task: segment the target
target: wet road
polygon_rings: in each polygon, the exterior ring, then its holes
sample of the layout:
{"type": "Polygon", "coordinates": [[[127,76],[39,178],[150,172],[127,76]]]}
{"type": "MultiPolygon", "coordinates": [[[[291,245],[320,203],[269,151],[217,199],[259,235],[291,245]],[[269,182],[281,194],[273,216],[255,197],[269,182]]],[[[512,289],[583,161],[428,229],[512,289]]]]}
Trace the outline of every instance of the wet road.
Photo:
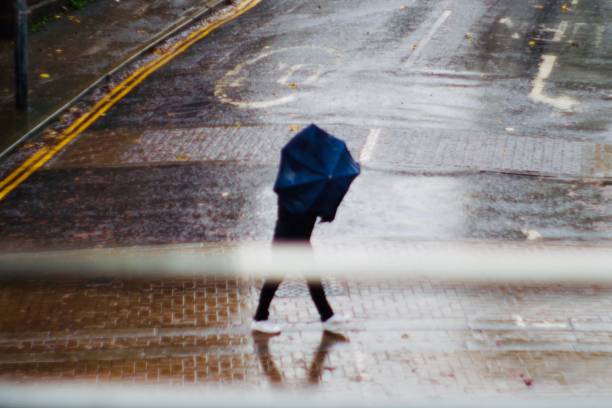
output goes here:
{"type": "Polygon", "coordinates": [[[612,238],[612,186],[605,178],[612,176],[612,84],[611,5],[607,0],[539,1],[514,2],[482,0],[474,1],[264,1],[247,14],[226,25],[147,79],[51,162],[0,203],[1,248],[149,244],[270,238],[275,213],[272,186],[280,147],[301,127],[313,122],[343,138],[365,167],[334,223],[317,230],[319,238],[441,240],[524,240],[528,230],[536,230],[547,240],[607,242],[612,238]]]}

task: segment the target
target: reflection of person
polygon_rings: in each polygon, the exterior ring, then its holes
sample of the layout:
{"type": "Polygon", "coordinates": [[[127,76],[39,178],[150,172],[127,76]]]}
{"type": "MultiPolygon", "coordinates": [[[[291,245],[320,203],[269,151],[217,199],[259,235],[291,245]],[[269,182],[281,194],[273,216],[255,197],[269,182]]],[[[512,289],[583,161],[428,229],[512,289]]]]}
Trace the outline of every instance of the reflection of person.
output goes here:
{"type": "MultiPolygon", "coordinates": [[[[289,212],[280,205],[278,205],[278,215],[274,235],[274,243],[289,243],[310,245],[310,240],[317,216],[309,213],[303,214],[294,214],[289,212]]],[[[269,321],[269,308],[274,295],[280,284],[280,280],[267,279],[264,283],[260,294],[259,303],[252,324],[252,330],[269,334],[277,334],[281,332],[281,327],[269,321]]],[[[335,314],[328,302],[320,279],[307,281],[311,297],[319,313],[324,328],[331,331],[338,330],[342,324],[348,321],[349,317],[335,314]]]]}
{"type": "Polygon", "coordinates": [[[269,378],[270,382],[275,386],[281,385],[282,381],[282,375],[276,366],[274,362],[270,353],[268,344],[271,336],[261,336],[254,335],[255,349],[257,355],[265,375],[269,378]]]}
{"type": "Polygon", "coordinates": [[[320,383],[322,378],[322,372],[324,367],[324,363],[327,356],[332,347],[337,343],[348,342],[348,338],[340,334],[327,331],[324,331],[322,335],[320,343],[309,369],[308,376],[309,384],[316,385],[320,383]]]}
{"type": "MultiPolygon", "coordinates": [[[[308,383],[315,386],[321,382],[325,359],[326,359],[329,352],[336,343],[349,342],[348,338],[340,334],[324,331],[322,335],[320,343],[314,355],[308,371],[308,383]]],[[[265,336],[254,334],[255,350],[265,375],[268,377],[273,386],[277,386],[281,385],[283,381],[283,376],[276,366],[269,350],[269,344],[270,336],[265,336]]]]}

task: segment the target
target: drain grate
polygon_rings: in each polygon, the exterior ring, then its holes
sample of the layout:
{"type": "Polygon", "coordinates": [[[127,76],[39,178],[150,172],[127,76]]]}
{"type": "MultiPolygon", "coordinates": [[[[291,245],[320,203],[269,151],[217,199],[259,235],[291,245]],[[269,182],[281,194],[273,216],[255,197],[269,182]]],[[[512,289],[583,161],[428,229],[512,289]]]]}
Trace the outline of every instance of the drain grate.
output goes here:
{"type": "MultiPolygon", "coordinates": [[[[274,296],[284,298],[310,296],[305,280],[284,280],[274,296]]],[[[328,297],[337,296],[348,296],[348,291],[346,285],[334,279],[323,279],[323,285],[325,292],[328,297]]],[[[253,288],[257,293],[258,296],[262,283],[264,282],[258,282],[253,288]]]]}

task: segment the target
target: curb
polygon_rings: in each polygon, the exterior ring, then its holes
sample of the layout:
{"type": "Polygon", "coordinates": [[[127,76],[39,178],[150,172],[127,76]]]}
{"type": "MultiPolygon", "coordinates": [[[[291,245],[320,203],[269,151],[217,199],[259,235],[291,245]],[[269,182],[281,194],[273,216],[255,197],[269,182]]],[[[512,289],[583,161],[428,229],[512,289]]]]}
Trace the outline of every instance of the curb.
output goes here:
{"type": "Polygon", "coordinates": [[[144,55],[169,38],[184,30],[191,25],[204,18],[216,12],[220,9],[233,3],[233,0],[208,0],[204,6],[192,12],[188,15],[179,17],[176,21],[163,28],[158,34],[142,45],[134,52],[129,56],[125,58],[98,78],[54,112],[43,119],[9,146],[0,153],[0,161],[4,158],[18,146],[27,140],[67,110],[95,88],[115,74],[144,55]]]}

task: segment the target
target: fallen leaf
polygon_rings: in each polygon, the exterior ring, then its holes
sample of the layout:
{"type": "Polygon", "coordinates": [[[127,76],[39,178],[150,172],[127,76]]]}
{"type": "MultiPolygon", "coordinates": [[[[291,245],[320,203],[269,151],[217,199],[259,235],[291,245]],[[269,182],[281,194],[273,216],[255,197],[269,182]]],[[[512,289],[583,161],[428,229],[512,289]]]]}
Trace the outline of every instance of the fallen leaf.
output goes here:
{"type": "Polygon", "coordinates": [[[537,43],[534,39],[528,41],[528,45],[530,48],[534,48],[537,44],[537,43]]]}
{"type": "Polygon", "coordinates": [[[51,76],[47,73],[42,73],[38,76],[42,79],[49,79],[50,77],[51,76]]]}
{"type": "Polygon", "coordinates": [[[531,387],[533,384],[533,379],[523,374],[520,374],[520,377],[523,381],[526,386],[531,387]]]}
{"type": "Polygon", "coordinates": [[[175,159],[178,161],[189,161],[190,159],[191,158],[187,155],[179,154],[180,155],[176,155],[175,159]]]}
{"type": "Polygon", "coordinates": [[[299,131],[300,128],[299,125],[297,125],[293,124],[295,125],[290,125],[289,128],[292,132],[296,132],[299,131]]]}
{"type": "Polygon", "coordinates": [[[412,45],[412,51],[415,51],[418,47],[418,43],[416,43],[412,45]]]}
{"type": "Polygon", "coordinates": [[[297,89],[298,85],[297,84],[292,82],[291,84],[290,82],[287,86],[291,89],[297,89]]]}
{"type": "Polygon", "coordinates": [[[565,3],[561,5],[561,11],[565,13],[570,11],[571,9],[570,5],[567,3],[565,3]]]}

